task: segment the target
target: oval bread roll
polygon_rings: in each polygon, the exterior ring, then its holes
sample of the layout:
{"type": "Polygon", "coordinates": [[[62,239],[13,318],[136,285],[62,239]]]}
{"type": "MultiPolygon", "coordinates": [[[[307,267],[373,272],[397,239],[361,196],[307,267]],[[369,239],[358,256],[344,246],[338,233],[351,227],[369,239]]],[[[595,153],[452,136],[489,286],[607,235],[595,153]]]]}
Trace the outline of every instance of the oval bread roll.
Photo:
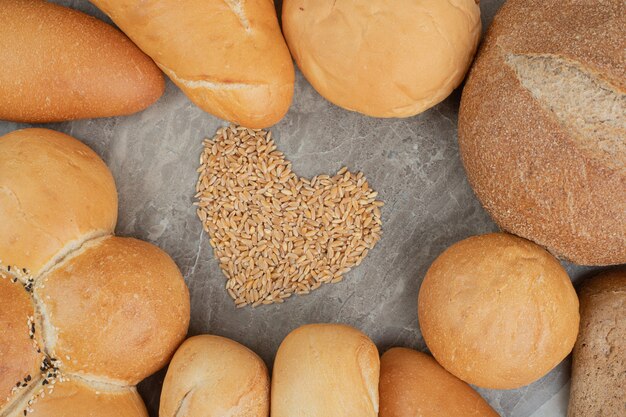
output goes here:
{"type": "Polygon", "coordinates": [[[392,348],[381,357],[380,382],[380,412],[379,417],[441,417],[445,416],[464,417],[495,417],[499,416],[480,395],[468,385],[448,372],[429,355],[406,348],[392,348]]]}
{"type": "Polygon", "coordinates": [[[63,359],[64,371],[111,383],[134,385],[164,366],[186,335],[190,313],[189,294],[180,271],[170,257],[156,246],[131,238],[108,237],[89,242],[66,258],[37,283],[34,294],[39,303],[44,321],[44,336],[50,355],[63,359]]]}
{"type": "Polygon", "coordinates": [[[126,115],[145,109],[159,98],[164,90],[164,81],[161,73],[152,60],[144,54],[123,34],[111,26],[90,16],[72,9],[41,0],[3,0],[0,9],[0,101],[0,119],[36,123],[88,118],[126,115]]]}
{"type": "Polygon", "coordinates": [[[269,376],[265,363],[253,352],[237,342],[218,336],[202,335],[190,338],[181,345],[170,364],[164,382],[159,413],[160,417],[267,417],[269,413],[269,376]]]}
{"type": "Polygon", "coordinates": [[[28,269],[33,276],[37,276],[56,261],[86,240],[94,237],[112,233],[116,224],[118,200],[114,180],[108,168],[95,152],[79,141],[65,134],[47,129],[25,129],[15,131],[0,137],[0,237],[0,271],[10,266],[28,269]]]}
{"type": "Polygon", "coordinates": [[[148,54],[181,90],[200,108],[220,118],[251,128],[264,128],[273,125],[283,117],[291,104],[295,78],[292,60],[279,27],[273,2],[268,0],[187,0],[183,2],[175,0],[151,0],[139,2],[132,0],[90,0],[106,13],[144,52],[148,54]]]}
{"type": "Polygon", "coordinates": [[[378,415],[379,401],[378,392],[379,370],[379,358],[376,346],[365,334],[349,326],[336,324],[314,324],[302,326],[290,333],[281,344],[277,353],[273,371],[271,395],[271,417],[374,417],[378,415]]]}
{"type": "Polygon", "coordinates": [[[419,324],[425,341],[436,360],[449,372],[468,383],[490,389],[513,389],[533,382],[546,374],[562,361],[572,350],[577,336],[579,323],[578,298],[567,273],[556,259],[541,247],[525,239],[502,233],[494,233],[469,238],[452,245],[437,258],[430,267],[419,291],[418,308],[419,324]]]}

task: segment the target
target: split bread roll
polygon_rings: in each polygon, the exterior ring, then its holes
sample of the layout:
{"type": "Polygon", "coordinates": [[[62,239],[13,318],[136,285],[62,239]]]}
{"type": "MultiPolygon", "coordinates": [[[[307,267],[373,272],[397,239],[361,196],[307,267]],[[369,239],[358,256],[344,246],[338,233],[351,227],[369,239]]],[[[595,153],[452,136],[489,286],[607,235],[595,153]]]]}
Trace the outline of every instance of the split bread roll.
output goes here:
{"type": "Polygon", "coordinates": [[[545,375],[563,360],[572,350],[578,333],[579,317],[577,295],[566,272],[558,261],[541,247],[527,240],[503,233],[494,233],[469,238],[452,245],[437,258],[429,268],[419,291],[418,308],[419,323],[425,342],[436,359],[445,369],[465,382],[486,388],[497,389],[512,389],[529,384],[545,375]]]}
{"type": "Polygon", "coordinates": [[[0,137],[0,237],[0,271],[12,266],[27,269],[31,275],[37,276],[59,259],[88,239],[112,233],[116,225],[118,200],[114,180],[108,168],[95,152],[79,141],[65,134],[47,129],[25,129],[15,131],[0,137]]]}
{"type": "Polygon", "coordinates": [[[272,379],[271,394],[271,417],[377,417],[379,408],[378,384],[379,380],[379,358],[376,346],[366,335],[351,327],[337,324],[314,324],[300,327],[289,334],[280,345],[275,360],[272,379]]]}
{"type": "Polygon", "coordinates": [[[581,319],[580,332],[573,353],[572,375],[568,413],[568,417],[584,417],[588,416],[619,417],[624,416],[626,407],[626,269],[622,268],[603,273],[583,283],[580,292],[580,309],[581,319]]]}
{"type": "Polygon", "coordinates": [[[286,113],[291,103],[295,78],[292,60],[279,27],[273,2],[268,0],[188,0],[184,1],[168,0],[138,2],[134,0],[90,0],[106,13],[144,52],[148,54],[181,90],[200,108],[220,118],[251,128],[266,128],[278,122],[286,113]]]}
{"type": "Polygon", "coordinates": [[[164,381],[159,413],[160,417],[268,417],[270,400],[268,371],[263,361],[253,352],[237,342],[218,336],[202,335],[190,338],[181,345],[170,364],[164,381]]]}
{"type": "Polygon", "coordinates": [[[329,101],[341,107],[375,117],[407,117],[420,113],[445,99],[462,81],[471,63],[481,32],[480,9],[477,0],[442,1],[438,0],[345,0],[338,2],[334,0],[285,0],[283,4],[282,19],[286,40],[298,66],[315,89],[329,101]]]}
{"type": "Polygon", "coordinates": [[[465,417],[495,417],[499,416],[480,395],[468,385],[448,372],[429,355],[414,350],[403,348],[392,348],[382,356],[381,361],[379,390],[380,394],[380,417],[440,417],[444,416],[465,417]]]}
{"type": "Polygon", "coordinates": [[[44,129],[25,129],[0,137],[0,229],[4,236],[0,243],[0,417],[31,415],[36,416],[147,417],[146,410],[134,388],[135,384],[165,365],[185,336],[189,321],[189,294],[179,270],[170,257],[156,246],[135,239],[110,236],[117,214],[117,197],[112,177],[105,165],[89,147],[66,135],[44,129]]]}
{"type": "Polygon", "coordinates": [[[624,52],[626,33],[626,3],[622,0],[582,2],[575,0],[508,0],[498,13],[489,29],[463,91],[459,117],[459,136],[460,152],[471,184],[482,204],[501,228],[542,245],[555,255],[579,264],[594,265],[626,263],[626,87],[626,62],[624,52]]]}
{"type": "Polygon", "coordinates": [[[2,0],[0,13],[0,119],[36,123],[88,118],[127,115],[144,109],[156,101],[164,92],[164,81],[161,73],[152,60],[144,54],[125,36],[110,25],[78,11],[41,0],[2,0]]]}

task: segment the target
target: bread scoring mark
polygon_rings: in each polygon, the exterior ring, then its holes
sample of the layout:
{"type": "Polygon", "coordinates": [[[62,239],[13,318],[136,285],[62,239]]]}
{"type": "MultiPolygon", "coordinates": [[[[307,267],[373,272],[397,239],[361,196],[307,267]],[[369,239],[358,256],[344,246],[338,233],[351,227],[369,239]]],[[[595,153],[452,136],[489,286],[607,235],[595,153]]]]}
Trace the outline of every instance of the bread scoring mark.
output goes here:
{"type": "Polygon", "coordinates": [[[518,54],[507,53],[504,57],[505,62],[515,73],[520,83],[544,109],[553,114],[559,123],[572,137],[577,147],[592,159],[598,159],[613,168],[626,170],[626,94],[617,87],[612,85],[591,70],[573,61],[552,55],[518,54]]]}
{"type": "Polygon", "coordinates": [[[262,84],[246,83],[236,83],[218,82],[206,80],[193,80],[180,77],[171,69],[161,64],[157,63],[158,66],[176,83],[191,89],[229,90],[240,90],[252,87],[257,87],[262,84]]]}
{"type": "Polygon", "coordinates": [[[233,13],[237,16],[243,28],[248,32],[250,31],[250,23],[246,15],[244,10],[244,6],[245,0],[224,0],[233,13]]]}
{"type": "Polygon", "coordinates": [[[174,413],[173,417],[183,417],[187,415],[188,407],[189,409],[190,398],[189,398],[191,394],[195,391],[195,388],[192,388],[185,393],[181,399],[174,413]]]}

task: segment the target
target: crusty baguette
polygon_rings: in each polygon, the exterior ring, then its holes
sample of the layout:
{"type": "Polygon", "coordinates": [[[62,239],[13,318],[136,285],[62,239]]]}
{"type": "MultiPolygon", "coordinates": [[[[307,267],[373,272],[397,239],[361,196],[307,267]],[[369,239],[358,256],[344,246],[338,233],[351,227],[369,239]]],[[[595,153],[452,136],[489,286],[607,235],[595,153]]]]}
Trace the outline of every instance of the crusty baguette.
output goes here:
{"type": "Polygon", "coordinates": [[[125,115],[137,112],[149,106],[161,96],[164,90],[163,76],[151,59],[144,54],[120,31],[101,21],[78,11],[41,0],[0,0],[0,107],[0,119],[35,123],[87,118],[125,115]]]}
{"type": "Polygon", "coordinates": [[[164,381],[159,413],[160,417],[268,417],[270,396],[269,391],[269,375],[265,363],[252,351],[232,340],[217,336],[201,335],[190,338],[181,345],[170,364],[164,381]]]}
{"type": "Polygon", "coordinates": [[[187,0],[182,2],[175,0],[90,0],[106,13],[141,49],[153,58],[160,67],[187,95],[200,108],[223,119],[252,128],[263,128],[273,125],[283,117],[290,106],[294,87],[294,70],[290,55],[279,27],[273,2],[269,0],[187,0]]]}
{"type": "Polygon", "coordinates": [[[622,268],[601,274],[584,283],[580,291],[580,305],[581,321],[579,335],[573,353],[572,379],[568,412],[568,417],[623,417],[626,413],[626,269],[622,268]]]}
{"type": "Polygon", "coordinates": [[[547,247],[552,253],[575,263],[593,265],[626,263],[626,64],[626,3],[622,0],[591,1],[563,0],[508,0],[495,17],[464,87],[459,116],[459,141],[461,154],[471,185],[484,206],[501,228],[547,247]]]}

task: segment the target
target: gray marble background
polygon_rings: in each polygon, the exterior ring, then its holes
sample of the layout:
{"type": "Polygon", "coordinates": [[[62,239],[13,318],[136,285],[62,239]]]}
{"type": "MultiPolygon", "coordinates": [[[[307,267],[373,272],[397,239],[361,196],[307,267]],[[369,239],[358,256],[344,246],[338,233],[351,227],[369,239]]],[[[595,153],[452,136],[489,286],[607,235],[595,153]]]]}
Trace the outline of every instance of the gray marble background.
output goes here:
{"type": "MultiPolygon", "coordinates": [[[[446,247],[463,238],[497,229],[474,196],[466,180],[459,157],[456,137],[459,91],[434,108],[418,116],[400,120],[373,119],[335,107],[318,95],[298,72],[293,105],[285,119],[272,129],[278,146],[292,162],[295,173],[308,177],[323,173],[333,173],[344,165],[355,171],[362,170],[383,201],[383,238],[360,267],[349,273],[342,283],[324,286],[307,296],[293,297],[281,305],[237,309],[224,289],[225,279],[220,270],[192,205],[201,140],[225,123],[198,109],[169,81],[163,97],[146,111],[129,117],[79,121],[45,126],[72,135],[88,144],[106,161],[116,179],[120,200],[118,235],[138,237],[157,244],[173,257],[181,269],[190,288],[192,312],[190,334],[211,333],[233,338],[254,350],[271,366],[278,345],[291,330],[303,324],[315,322],[339,322],[353,325],[368,334],[382,351],[396,345],[426,350],[418,325],[416,303],[419,286],[428,266],[446,247]]],[[[548,375],[530,386],[510,391],[478,390],[501,415],[513,417],[565,417],[570,363],[566,360],[548,375]]],[[[157,416],[159,393],[164,371],[141,383],[140,390],[153,416],[157,416]]],[[[55,0],[62,3],[111,22],[86,0],[55,0]]],[[[484,27],[489,23],[503,0],[482,0],[481,5],[484,27]]],[[[574,282],[590,273],[590,269],[566,265],[574,282]]],[[[28,125],[0,122],[0,135],[28,125]]]]}

